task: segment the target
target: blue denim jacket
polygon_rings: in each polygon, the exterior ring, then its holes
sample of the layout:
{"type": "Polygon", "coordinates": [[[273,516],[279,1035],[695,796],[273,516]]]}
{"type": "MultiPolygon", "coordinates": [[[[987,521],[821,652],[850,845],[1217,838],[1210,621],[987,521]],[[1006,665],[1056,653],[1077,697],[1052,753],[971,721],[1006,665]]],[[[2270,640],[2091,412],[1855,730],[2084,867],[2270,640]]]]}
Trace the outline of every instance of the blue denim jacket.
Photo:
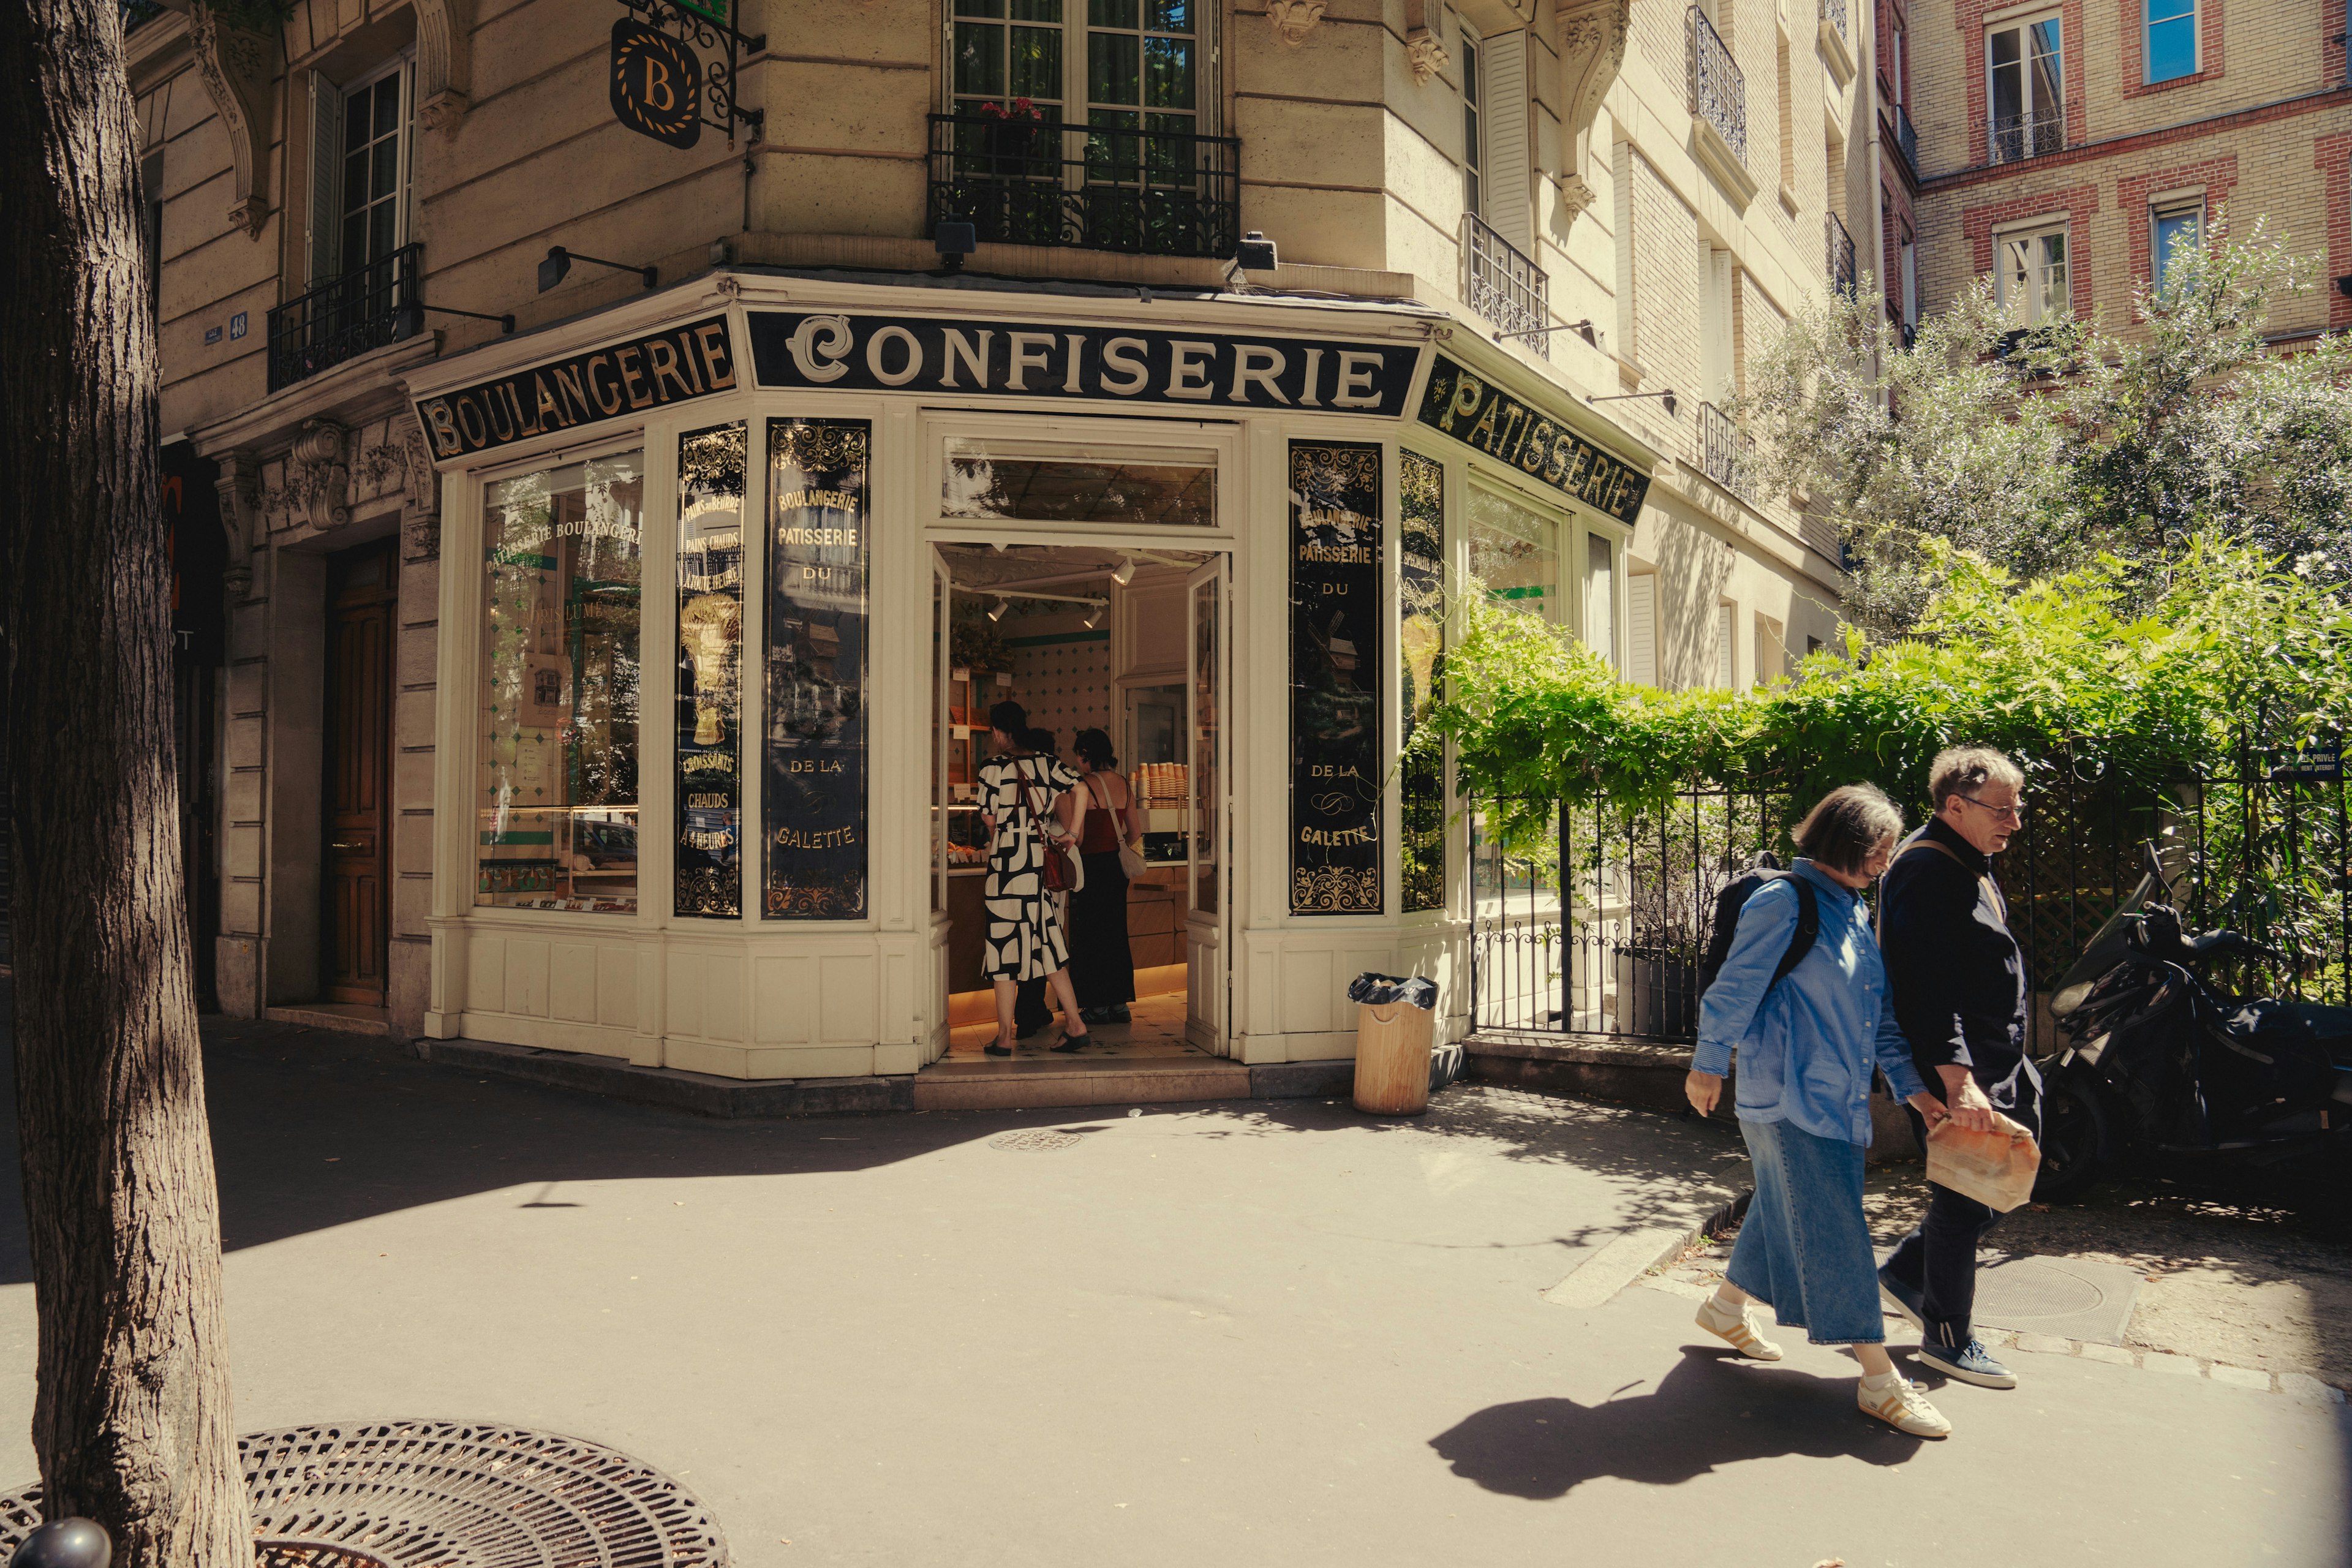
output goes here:
{"type": "Polygon", "coordinates": [[[1874,1066],[1885,1071],[1898,1099],[1924,1090],[1906,1039],[1895,1020],[1885,966],[1862,900],[1804,858],[1794,868],[1816,888],[1821,928],[1815,944],[1786,979],[1765,993],[1799,923],[1799,894],[1787,878],[1769,882],[1742,906],[1733,944],[1719,974],[1702,1000],[1694,1068],[1723,1076],[1738,1048],[1737,1115],[1745,1121],[1786,1122],[1816,1136],[1866,1145],[1872,1141],[1868,1100],[1874,1066]]]}

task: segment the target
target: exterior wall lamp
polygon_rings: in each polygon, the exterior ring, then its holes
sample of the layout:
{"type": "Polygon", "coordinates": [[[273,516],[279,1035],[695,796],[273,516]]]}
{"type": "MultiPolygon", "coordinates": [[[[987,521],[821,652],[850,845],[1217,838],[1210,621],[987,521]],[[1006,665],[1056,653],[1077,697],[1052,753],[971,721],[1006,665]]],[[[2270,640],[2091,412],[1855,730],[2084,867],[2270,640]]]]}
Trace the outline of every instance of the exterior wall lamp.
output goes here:
{"type": "Polygon", "coordinates": [[[573,252],[562,246],[551,246],[545,258],[539,264],[537,275],[538,292],[544,293],[557,287],[567,275],[572,262],[581,261],[640,274],[646,289],[650,290],[657,287],[658,268],[653,266],[637,267],[573,252]]]}
{"type": "Polygon", "coordinates": [[[1580,321],[1504,332],[1498,331],[1493,336],[1497,342],[1539,338],[1557,331],[1570,331],[1578,332],[1590,346],[1598,347],[1598,332],[1590,318],[1580,321]]]}
{"type": "Polygon", "coordinates": [[[1614,401],[1654,397],[1660,398],[1664,411],[1670,419],[1675,416],[1678,405],[1677,395],[1673,388],[1654,392],[1644,392],[1601,396],[1587,395],[1586,401],[1591,404],[1614,401]]]}

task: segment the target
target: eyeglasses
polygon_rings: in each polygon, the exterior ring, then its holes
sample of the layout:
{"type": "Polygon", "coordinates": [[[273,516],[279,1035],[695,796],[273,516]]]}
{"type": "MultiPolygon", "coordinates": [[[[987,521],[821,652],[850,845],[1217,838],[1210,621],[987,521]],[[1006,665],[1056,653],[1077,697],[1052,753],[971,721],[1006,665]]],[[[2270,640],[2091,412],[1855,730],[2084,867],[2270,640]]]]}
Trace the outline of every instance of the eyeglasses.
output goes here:
{"type": "Polygon", "coordinates": [[[1969,796],[1955,796],[1998,816],[2003,816],[2022,824],[2025,814],[2022,803],[2000,807],[1969,796]]]}

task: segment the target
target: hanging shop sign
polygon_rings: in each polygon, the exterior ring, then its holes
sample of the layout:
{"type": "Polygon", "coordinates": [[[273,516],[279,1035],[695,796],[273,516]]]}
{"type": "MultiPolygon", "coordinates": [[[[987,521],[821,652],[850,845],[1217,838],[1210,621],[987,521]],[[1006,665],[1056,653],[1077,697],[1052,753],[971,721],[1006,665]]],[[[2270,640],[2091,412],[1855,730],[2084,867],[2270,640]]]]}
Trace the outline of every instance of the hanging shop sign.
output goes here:
{"type": "Polygon", "coordinates": [[[700,84],[702,64],[694,50],[683,41],[631,17],[615,22],[612,35],[610,100],[616,119],[626,128],[680,149],[690,149],[698,143],[702,128],[700,84]]]}
{"type": "Polygon", "coordinates": [[[1421,350],[1410,344],[1250,338],[1204,331],[1072,327],[1067,323],[949,321],[926,318],[752,311],[749,320],[756,377],[762,387],[936,393],[1168,404],[1198,407],[1302,408],[1392,416],[1404,413],[1421,350]]]}
{"type": "Polygon", "coordinates": [[[1630,526],[1636,521],[1651,480],[1646,468],[1606,451],[1441,354],[1437,358],[1420,407],[1419,420],[1630,526]]]}
{"type": "Polygon", "coordinates": [[[743,36],[731,24],[731,0],[620,0],[631,16],[615,23],[612,36],[610,100],[616,120],[631,130],[682,150],[694,147],[704,126],[724,132],[732,147],[738,121],[750,126],[756,136],[763,121],[763,111],[741,108],[737,101],[740,60],[746,52],[756,55],[765,47],[765,35],[743,36]],[[713,57],[706,68],[703,52],[713,57]]]}
{"type": "Polygon", "coordinates": [[[1375,443],[1293,442],[1289,447],[1291,633],[1291,913],[1304,915],[1382,913],[1381,713],[1378,700],[1382,664],[1381,447],[1375,443]]]}
{"type": "Polygon", "coordinates": [[[416,401],[416,412],[439,459],[465,457],[537,437],[732,390],[738,385],[726,317],[716,316],[519,371],[475,385],[416,401]]]}

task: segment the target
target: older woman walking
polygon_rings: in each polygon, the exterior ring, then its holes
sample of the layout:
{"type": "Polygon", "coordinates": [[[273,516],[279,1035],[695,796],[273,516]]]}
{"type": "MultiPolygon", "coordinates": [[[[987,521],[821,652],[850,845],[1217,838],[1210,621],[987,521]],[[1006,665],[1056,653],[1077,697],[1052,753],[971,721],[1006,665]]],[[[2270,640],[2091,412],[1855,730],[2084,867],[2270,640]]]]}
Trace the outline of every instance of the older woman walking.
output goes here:
{"type": "Polygon", "coordinates": [[[1865,784],[1832,790],[1796,829],[1801,856],[1790,875],[1766,883],[1742,907],[1731,952],[1704,998],[1686,1097],[1702,1116],[1712,1113],[1736,1049],[1739,1065],[1736,1112],[1755,1168],[1756,1190],[1719,1290],[1699,1309],[1697,1324],[1755,1360],[1779,1361],[1782,1350],[1758,1333],[1751,1303],[1771,1305],[1782,1327],[1804,1328],[1811,1343],[1850,1347],[1864,1370],[1857,1397],[1861,1410],[1917,1437],[1946,1437],[1951,1424],[1895,1371],[1885,1348],[1875,1263],[1863,1210],[1864,1152],[1872,1131],[1868,1101],[1874,1066],[1931,1124],[1946,1112],[1920,1080],[1889,1003],[1886,973],[1859,892],[1885,869],[1904,825],[1899,812],[1881,791],[1865,784]],[[1818,935],[1794,967],[1779,974],[1807,902],[1817,909],[1818,935]]]}

